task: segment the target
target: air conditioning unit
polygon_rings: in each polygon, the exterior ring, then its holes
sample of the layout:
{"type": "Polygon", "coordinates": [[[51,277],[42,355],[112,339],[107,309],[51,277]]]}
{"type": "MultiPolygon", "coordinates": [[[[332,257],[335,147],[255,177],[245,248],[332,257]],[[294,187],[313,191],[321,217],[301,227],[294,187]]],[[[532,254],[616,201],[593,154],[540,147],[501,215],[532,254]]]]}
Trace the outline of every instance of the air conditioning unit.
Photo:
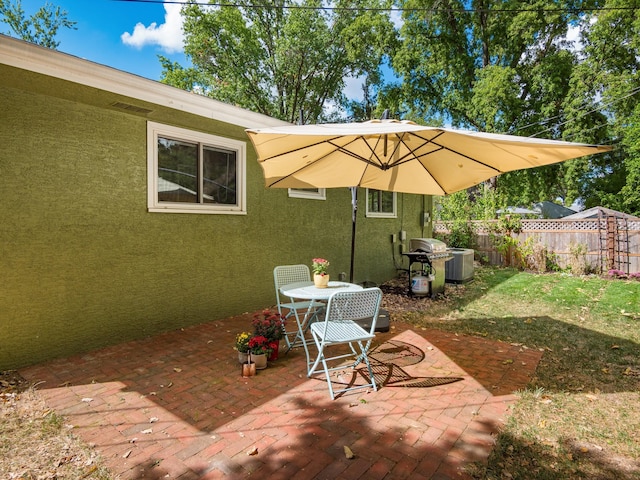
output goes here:
{"type": "Polygon", "coordinates": [[[451,254],[453,258],[449,261],[445,263],[445,281],[449,283],[462,283],[472,280],[474,273],[474,249],[448,248],[447,252],[451,254]]]}

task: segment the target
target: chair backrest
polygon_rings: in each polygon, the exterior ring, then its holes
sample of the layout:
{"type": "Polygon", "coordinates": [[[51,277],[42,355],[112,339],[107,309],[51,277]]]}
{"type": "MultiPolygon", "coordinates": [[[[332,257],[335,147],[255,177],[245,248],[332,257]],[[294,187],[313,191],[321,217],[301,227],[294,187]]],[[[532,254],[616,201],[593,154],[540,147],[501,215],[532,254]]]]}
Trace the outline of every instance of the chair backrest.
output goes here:
{"type": "Polygon", "coordinates": [[[331,321],[353,321],[371,317],[371,333],[375,330],[376,323],[382,297],[382,292],[377,286],[356,291],[346,292],[337,292],[330,297],[327,307],[326,320],[331,321]]]}
{"type": "Polygon", "coordinates": [[[310,271],[308,266],[304,264],[298,264],[296,265],[290,265],[276,266],[274,269],[274,281],[276,289],[277,290],[284,285],[297,282],[311,281],[310,271]]]}
{"type": "Polygon", "coordinates": [[[311,281],[311,277],[309,267],[304,264],[298,264],[294,265],[290,265],[276,266],[273,271],[277,305],[278,305],[278,310],[282,315],[280,304],[281,304],[280,297],[280,287],[291,283],[300,282],[311,281]]]}

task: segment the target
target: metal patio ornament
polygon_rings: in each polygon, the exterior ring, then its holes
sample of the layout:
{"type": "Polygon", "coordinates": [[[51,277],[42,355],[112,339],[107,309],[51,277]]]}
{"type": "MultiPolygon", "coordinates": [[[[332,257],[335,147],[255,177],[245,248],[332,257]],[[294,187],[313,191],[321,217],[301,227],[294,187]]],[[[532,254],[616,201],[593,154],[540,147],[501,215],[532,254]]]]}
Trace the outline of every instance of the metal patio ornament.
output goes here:
{"type": "Polygon", "coordinates": [[[359,187],[412,194],[445,195],[471,187],[502,173],[548,165],[588,155],[610,151],[612,147],[524,137],[424,126],[408,121],[386,120],[373,120],[360,123],[297,125],[245,130],[257,151],[258,162],[262,165],[267,188],[320,188],[359,187]]]}

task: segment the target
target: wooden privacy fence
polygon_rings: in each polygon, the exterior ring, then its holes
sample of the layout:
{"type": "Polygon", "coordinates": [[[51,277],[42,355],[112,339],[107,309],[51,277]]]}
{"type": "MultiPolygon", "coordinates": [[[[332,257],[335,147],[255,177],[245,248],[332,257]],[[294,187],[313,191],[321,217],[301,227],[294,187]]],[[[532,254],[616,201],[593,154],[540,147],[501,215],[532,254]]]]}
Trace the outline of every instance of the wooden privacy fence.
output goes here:
{"type": "MultiPolygon", "coordinates": [[[[620,270],[626,274],[640,272],[640,220],[635,220],[612,216],[603,216],[600,218],[567,220],[569,219],[523,219],[521,233],[512,235],[523,245],[528,241],[545,246],[548,252],[554,255],[558,265],[564,268],[568,266],[576,251],[579,250],[592,270],[605,273],[612,269],[620,270]]],[[[486,255],[491,265],[505,265],[505,260],[493,244],[488,226],[492,221],[470,221],[475,234],[476,250],[480,253],[486,255]]],[[[447,235],[450,231],[450,222],[434,222],[434,234],[447,235]]]]}

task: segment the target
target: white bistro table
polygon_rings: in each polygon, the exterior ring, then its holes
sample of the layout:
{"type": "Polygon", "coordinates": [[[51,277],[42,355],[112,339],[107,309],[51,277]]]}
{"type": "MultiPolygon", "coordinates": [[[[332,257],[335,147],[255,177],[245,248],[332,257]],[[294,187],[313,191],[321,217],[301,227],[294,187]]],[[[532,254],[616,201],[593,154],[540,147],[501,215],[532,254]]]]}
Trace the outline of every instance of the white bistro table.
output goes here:
{"type": "MultiPolygon", "coordinates": [[[[348,292],[362,290],[362,286],[352,283],[336,281],[329,281],[327,288],[318,288],[314,286],[313,282],[297,282],[285,285],[280,288],[281,294],[292,299],[303,300],[328,301],[331,296],[337,292],[348,292]]],[[[299,340],[305,351],[307,366],[307,374],[309,371],[310,359],[307,342],[306,343],[305,334],[310,320],[316,312],[312,302],[302,318],[296,309],[294,315],[297,323],[298,333],[295,341],[299,340]]]]}

